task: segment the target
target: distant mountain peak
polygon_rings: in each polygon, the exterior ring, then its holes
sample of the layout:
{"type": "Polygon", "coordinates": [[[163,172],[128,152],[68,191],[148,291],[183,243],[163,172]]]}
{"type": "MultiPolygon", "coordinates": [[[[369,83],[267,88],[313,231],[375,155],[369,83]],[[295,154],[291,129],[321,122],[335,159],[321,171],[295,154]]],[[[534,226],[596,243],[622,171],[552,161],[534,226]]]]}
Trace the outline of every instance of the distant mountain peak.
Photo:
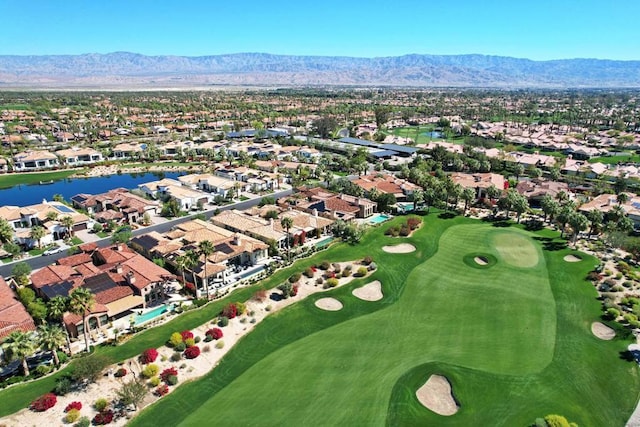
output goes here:
{"type": "Polygon", "coordinates": [[[400,56],[368,58],[337,56],[316,56],[282,55],[263,53],[240,53],[192,57],[172,55],[151,56],[130,52],[114,52],[106,54],[88,53],[80,55],[0,56],[0,87],[50,88],[71,87],[165,87],[221,85],[268,85],[291,86],[326,85],[458,87],[525,87],[540,88],[585,87],[640,87],[640,61],[622,61],[591,59],[573,59],[545,61],[477,54],[443,55],[408,54],[400,56]]]}

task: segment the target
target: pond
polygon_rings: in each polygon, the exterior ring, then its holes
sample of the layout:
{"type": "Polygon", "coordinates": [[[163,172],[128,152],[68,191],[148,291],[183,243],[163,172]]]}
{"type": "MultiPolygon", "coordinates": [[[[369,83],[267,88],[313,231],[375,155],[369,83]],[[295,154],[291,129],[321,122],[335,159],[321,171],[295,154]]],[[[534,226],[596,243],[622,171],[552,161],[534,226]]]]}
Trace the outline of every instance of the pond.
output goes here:
{"type": "Polygon", "coordinates": [[[421,134],[425,136],[426,136],[430,138],[443,138],[443,133],[439,131],[431,131],[429,132],[425,132],[421,134]]]}
{"type": "Polygon", "coordinates": [[[137,188],[138,184],[166,178],[177,178],[186,172],[147,172],[143,173],[120,174],[87,178],[68,178],[48,184],[41,184],[19,185],[5,189],[0,189],[0,206],[8,205],[15,206],[26,206],[41,203],[44,199],[51,201],[54,194],[60,194],[67,200],[78,193],[99,194],[120,187],[131,189],[137,188]]]}

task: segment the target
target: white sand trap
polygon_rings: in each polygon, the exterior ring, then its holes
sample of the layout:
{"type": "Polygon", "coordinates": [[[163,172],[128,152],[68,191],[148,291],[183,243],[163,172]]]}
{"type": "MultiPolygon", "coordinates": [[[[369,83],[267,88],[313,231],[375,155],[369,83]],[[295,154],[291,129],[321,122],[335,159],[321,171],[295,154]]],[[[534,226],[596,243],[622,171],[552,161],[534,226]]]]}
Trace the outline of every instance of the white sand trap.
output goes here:
{"type": "Polygon", "coordinates": [[[415,251],[417,249],[412,244],[404,243],[395,245],[387,246],[383,246],[382,249],[384,252],[398,254],[410,253],[415,251]]]}
{"type": "Polygon", "coordinates": [[[420,403],[432,411],[440,415],[447,416],[453,415],[458,411],[459,407],[454,398],[453,398],[451,386],[446,377],[438,375],[431,375],[425,384],[416,391],[416,395],[420,403]]]}
{"type": "Polygon", "coordinates": [[[572,254],[570,254],[563,257],[564,261],[573,263],[574,262],[578,262],[582,261],[582,259],[572,254]]]}
{"type": "Polygon", "coordinates": [[[474,260],[476,263],[482,266],[484,266],[488,264],[487,260],[483,257],[475,257],[474,260]]]}
{"type": "Polygon", "coordinates": [[[358,298],[367,301],[377,301],[382,299],[383,295],[381,286],[381,282],[376,280],[376,281],[371,282],[362,287],[353,290],[352,294],[358,298]]]}
{"type": "Polygon", "coordinates": [[[614,330],[600,322],[593,322],[591,326],[591,330],[594,335],[598,338],[604,340],[612,340],[616,335],[614,330]]]}
{"type": "Polygon", "coordinates": [[[343,307],[342,303],[338,300],[334,298],[329,297],[325,297],[317,300],[315,304],[318,308],[329,311],[340,311],[343,307]]]}

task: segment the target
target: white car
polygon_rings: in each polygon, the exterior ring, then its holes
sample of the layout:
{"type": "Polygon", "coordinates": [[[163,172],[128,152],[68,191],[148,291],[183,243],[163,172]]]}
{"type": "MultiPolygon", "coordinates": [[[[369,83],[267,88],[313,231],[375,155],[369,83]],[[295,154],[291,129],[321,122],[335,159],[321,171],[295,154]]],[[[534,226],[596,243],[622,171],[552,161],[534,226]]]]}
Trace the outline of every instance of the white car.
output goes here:
{"type": "Polygon", "coordinates": [[[44,256],[52,255],[58,253],[59,253],[63,251],[63,248],[59,246],[54,246],[46,250],[41,254],[44,256]]]}

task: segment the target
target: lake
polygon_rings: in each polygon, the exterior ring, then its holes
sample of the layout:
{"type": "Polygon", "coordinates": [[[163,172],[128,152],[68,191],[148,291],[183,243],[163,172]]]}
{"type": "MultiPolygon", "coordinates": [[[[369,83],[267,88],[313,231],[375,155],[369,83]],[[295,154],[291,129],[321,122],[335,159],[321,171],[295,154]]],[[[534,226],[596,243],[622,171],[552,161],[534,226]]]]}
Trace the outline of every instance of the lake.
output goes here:
{"type": "Polygon", "coordinates": [[[48,184],[40,184],[20,185],[5,189],[0,189],[0,205],[24,206],[41,203],[45,199],[51,202],[54,194],[60,194],[67,200],[78,193],[95,194],[103,193],[115,188],[123,187],[129,189],[134,189],[140,184],[164,178],[176,178],[187,173],[183,172],[147,172],[143,173],[120,174],[87,178],[69,178],[48,184]]]}

